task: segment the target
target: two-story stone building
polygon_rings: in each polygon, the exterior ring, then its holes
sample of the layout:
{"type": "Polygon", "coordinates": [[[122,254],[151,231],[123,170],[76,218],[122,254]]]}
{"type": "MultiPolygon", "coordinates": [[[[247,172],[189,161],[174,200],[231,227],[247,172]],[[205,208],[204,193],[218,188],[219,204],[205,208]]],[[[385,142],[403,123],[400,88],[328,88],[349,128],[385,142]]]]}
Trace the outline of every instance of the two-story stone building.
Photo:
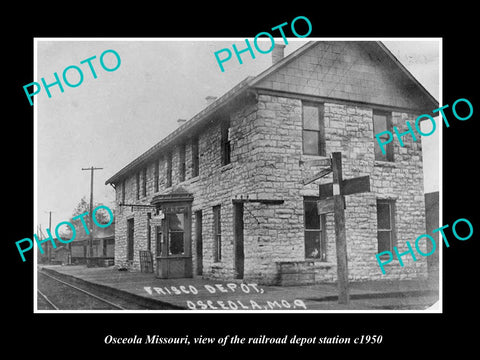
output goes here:
{"type": "Polygon", "coordinates": [[[403,269],[396,260],[387,266],[387,275],[382,275],[375,258],[376,253],[398,246],[400,251],[407,250],[405,242],[425,233],[425,214],[421,141],[414,142],[410,134],[403,137],[404,147],[396,141],[390,143],[384,156],[373,135],[394,126],[406,130],[405,122],[438,107],[438,103],[379,41],[315,41],[306,44],[285,58],[280,44],[275,46],[272,66],[257,76],[247,78],[222,96],[214,100],[203,110],[107,180],[116,190],[115,264],[139,270],[139,250],[150,250],[153,254],[155,273],[164,278],[201,276],[226,279],[242,279],[264,283],[278,283],[284,269],[314,272],[315,281],[336,281],[335,239],[333,214],[319,215],[317,210],[318,184],[332,181],[331,175],[305,186],[303,180],[322,169],[321,159],[327,159],[332,152],[342,152],[344,178],[370,175],[371,192],[347,196],[345,209],[349,276],[350,280],[415,278],[426,276],[426,258],[414,262],[405,257],[403,269]]]}

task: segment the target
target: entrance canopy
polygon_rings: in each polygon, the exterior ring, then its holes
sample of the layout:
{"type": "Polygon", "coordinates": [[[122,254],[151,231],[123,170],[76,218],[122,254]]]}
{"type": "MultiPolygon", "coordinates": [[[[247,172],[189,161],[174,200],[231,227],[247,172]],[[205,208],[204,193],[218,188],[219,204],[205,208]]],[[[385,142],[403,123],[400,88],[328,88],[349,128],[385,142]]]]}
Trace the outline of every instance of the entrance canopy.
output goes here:
{"type": "Polygon", "coordinates": [[[183,187],[179,187],[172,190],[170,193],[157,195],[152,199],[151,204],[156,206],[167,203],[191,202],[192,202],[194,198],[192,193],[188,193],[183,187]]]}

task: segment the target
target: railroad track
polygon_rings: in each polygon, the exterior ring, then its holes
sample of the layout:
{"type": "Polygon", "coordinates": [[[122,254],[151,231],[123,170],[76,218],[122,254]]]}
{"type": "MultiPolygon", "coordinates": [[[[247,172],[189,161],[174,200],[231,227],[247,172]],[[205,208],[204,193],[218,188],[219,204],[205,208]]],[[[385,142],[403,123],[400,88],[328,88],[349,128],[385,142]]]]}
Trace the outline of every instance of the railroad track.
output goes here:
{"type": "Polygon", "coordinates": [[[37,292],[40,297],[40,301],[45,303],[54,310],[74,309],[115,310],[126,310],[126,308],[116,303],[110,301],[93,293],[52,276],[42,271],[38,271],[38,274],[46,277],[49,281],[42,280],[44,290],[37,289],[37,292]]]}

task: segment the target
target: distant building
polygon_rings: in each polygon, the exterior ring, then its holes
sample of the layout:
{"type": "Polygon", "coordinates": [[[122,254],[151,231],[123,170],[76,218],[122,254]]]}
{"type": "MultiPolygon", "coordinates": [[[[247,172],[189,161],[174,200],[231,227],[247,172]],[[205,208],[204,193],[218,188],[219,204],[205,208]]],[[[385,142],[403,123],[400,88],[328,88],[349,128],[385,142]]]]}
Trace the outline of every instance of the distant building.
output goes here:
{"type": "MultiPolygon", "coordinates": [[[[53,247],[50,241],[42,243],[43,255],[37,247],[38,262],[44,264],[48,263],[57,264],[87,264],[87,251],[89,235],[87,235],[83,229],[77,231],[75,239],[72,242],[65,244],[54,238],[56,248],[53,247]]],[[[109,266],[114,264],[115,242],[115,221],[112,224],[105,228],[96,227],[94,233],[92,250],[93,250],[94,265],[103,266],[109,266]]],[[[42,235],[44,239],[46,235],[42,235]]]]}
{"type": "MultiPolygon", "coordinates": [[[[92,248],[93,252],[92,256],[95,260],[95,265],[103,266],[114,265],[115,231],[115,221],[112,224],[105,228],[96,227],[94,233],[92,248]]],[[[70,244],[72,255],[72,264],[84,264],[87,262],[88,244],[89,235],[86,234],[84,230],[77,234],[77,238],[70,244]]]]}
{"type": "Polygon", "coordinates": [[[373,136],[377,133],[396,127],[405,132],[407,119],[413,123],[417,117],[438,107],[438,103],[380,42],[315,41],[307,44],[284,58],[282,46],[276,45],[274,50],[277,61],[258,76],[247,78],[218,99],[213,100],[200,112],[107,180],[116,190],[115,264],[136,270],[140,268],[139,250],[149,250],[153,253],[156,276],[165,278],[202,276],[223,279],[242,279],[264,283],[281,283],[285,272],[296,277],[297,282],[336,281],[336,258],[333,214],[319,215],[316,204],[319,195],[318,184],[332,181],[331,175],[305,186],[303,180],[324,168],[317,160],[328,159],[332,152],[342,151],[344,178],[370,175],[371,192],[349,196],[346,201],[346,224],[349,276],[351,280],[420,278],[427,276],[426,259],[421,257],[416,263],[408,255],[403,258],[405,267],[394,261],[386,265],[387,275],[382,275],[374,255],[397,246],[400,252],[408,250],[406,243],[425,233],[425,203],[423,191],[422,150],[420,141],[413,142],[411,134],[402,137],[403,147],[396,141],[391,142],[384,156],[373,136]]]}
{"type": "Polygon", "coordinates": [[[70,264],[71,258],[71,251],[65,246],[60,246],[53,250],[53,254],[52,261],[53,262],[57,264],[65,265],[70,264]]]}

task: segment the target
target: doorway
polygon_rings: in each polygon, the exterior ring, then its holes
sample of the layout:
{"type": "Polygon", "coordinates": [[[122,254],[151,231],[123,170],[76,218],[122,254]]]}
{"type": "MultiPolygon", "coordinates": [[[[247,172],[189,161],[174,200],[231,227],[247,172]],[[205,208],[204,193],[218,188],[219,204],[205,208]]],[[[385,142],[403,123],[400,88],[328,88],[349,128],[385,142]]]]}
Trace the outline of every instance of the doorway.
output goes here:
{"type": "Polygon", "coordinates": [[[203,241],[202,234],[203,230],[202,219],[203,219],[202,210],[200,210],[195,212],[195,216],[196,224],[195,228],[196,242],[196,275],[200,275],[199,276],[203,275],[203,241]]]}
{"type": "Polygon", "coordinates": [[[191,216],[190,207],[184,205],[174,206],[171,205],[167,207],[163,207],[164,217],[162,221],[162,225],[157,228],[157,276],[161,278],[185,278],[192,277],[191,232],[191,216]]]}
{"type": "Polygon", "coordinates": [[[233,218],[234,224],[234,257],[235,279],[244,279],[244,214],[244,203],[235,203],[234,206],[233,218]]]}
{"type": "Polygon", "coordinates": [[[132,217],[131,219],[127,219],[127,261],[133,261],[134,257],[134,220],[132,217]]]}

